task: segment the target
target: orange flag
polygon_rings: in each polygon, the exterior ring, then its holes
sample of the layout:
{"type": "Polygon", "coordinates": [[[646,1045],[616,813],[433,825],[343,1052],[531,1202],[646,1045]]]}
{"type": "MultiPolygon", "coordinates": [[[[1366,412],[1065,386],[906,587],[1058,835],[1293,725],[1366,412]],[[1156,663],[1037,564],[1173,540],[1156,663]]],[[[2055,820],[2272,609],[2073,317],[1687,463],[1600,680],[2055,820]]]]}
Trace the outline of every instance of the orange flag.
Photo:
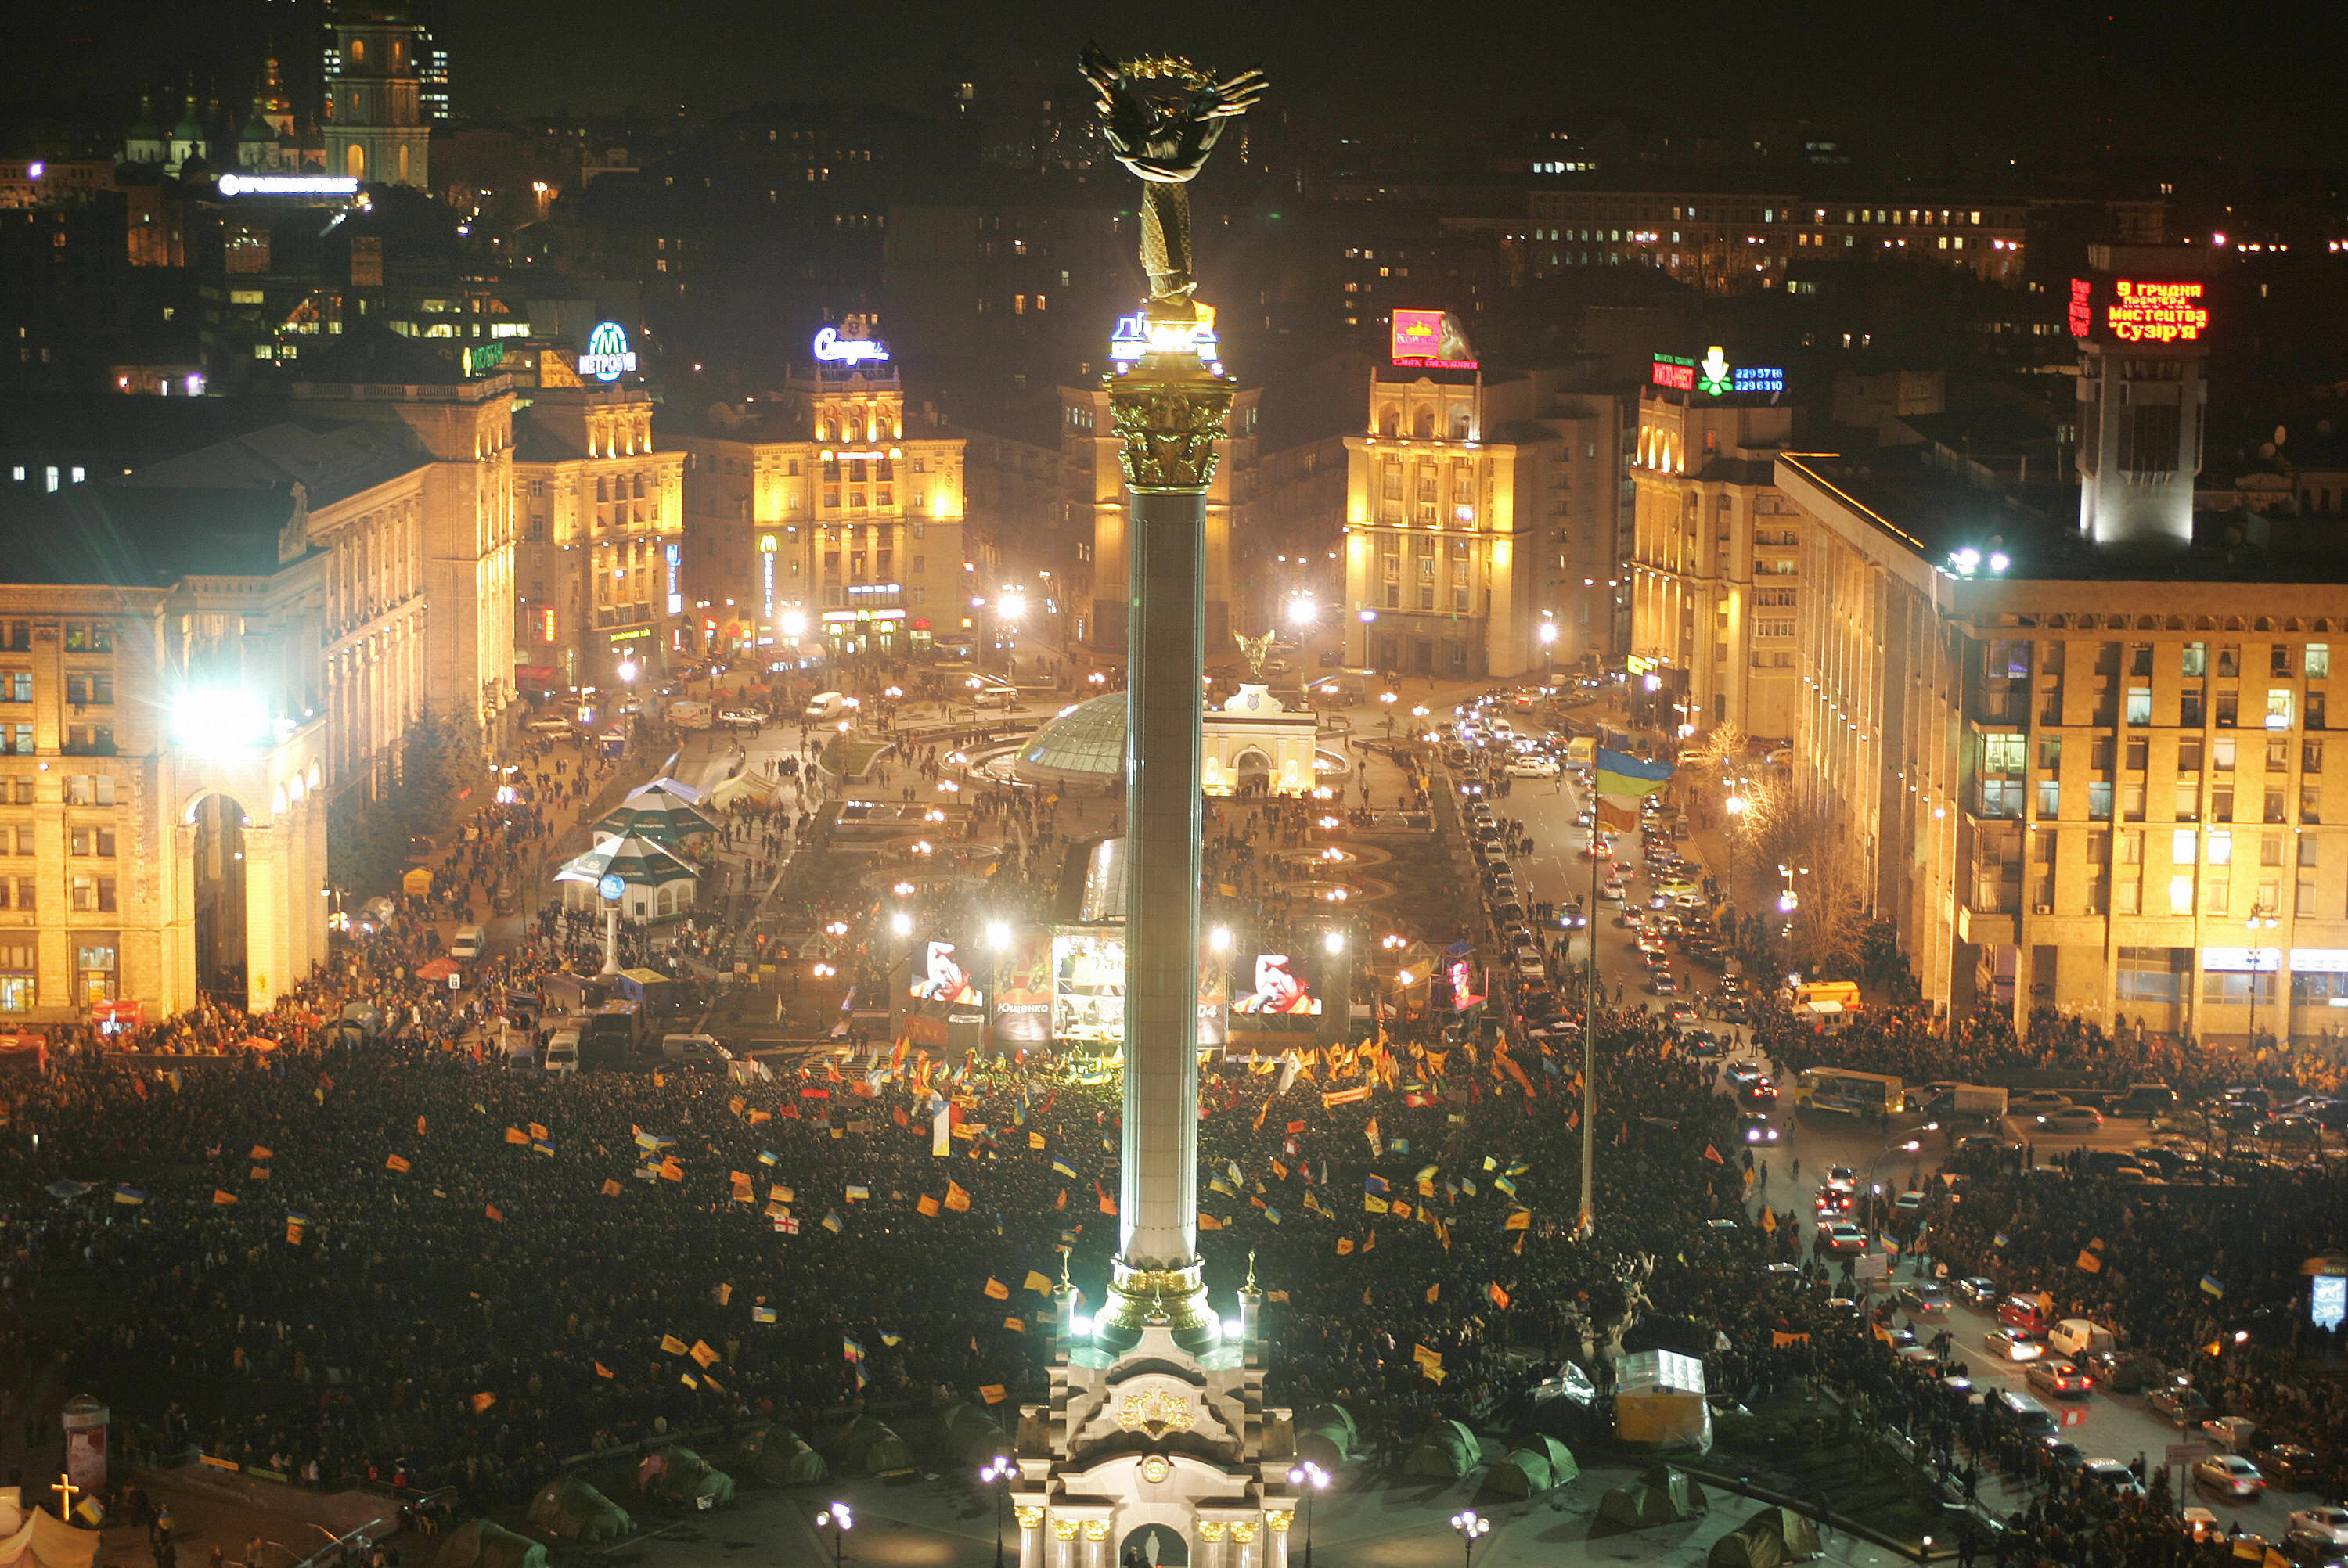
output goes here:
{"type": "Polygon", "coordinates": [[[592,1363],[596,1376],[608,1379],[613,1378],[613,1374],[598,1360],[592,1363]]]}
{"type": "Polygon", "coordinates": [[[602,1186],[602,1194],[606,1196],[618,1195],[623,1190],[621,1184],[615,1179],[606,1178],[602,1186]]]}
{"type": "Polygon", "coordinates": [[[1488,1285],[1488,1294],[1494,1306],[1506,1310],[1510,1305],[1511,1298],[1507,1291],[1495,1281],[1488,1285]]]}
{"type": "Polygon", "coordinates": [[[472,1411],[476,1413],[483,1412],[497,1402],[497,1395],[489,1392],[478,1392],[470,1397],[469,1405],[472,1411]]]}
{"type": "Polygon", "coordinates": [[[427,1131],[427,1118],[423,1115],[417,1115],[416,1122],[417,1136],[424,1136],[427,1131]]]}
{"type": "Polygon", "coordinates": [[[386,1170],[397,1173],[406,1173],[411,1170],[411,1163],[407,1159],[395,1153],[387,1156],[386,1163],[386,1170]]]}
{"type": "Polygon", "coordinates": [[[527,1145],[530,1141],[530,1135],[515,1127],[510,1126],[504,1130],[504,1143],[515,1145],[527,1145]]]}
{"type": "Polygon", "coordinates": [[[1116,1200],[1107,1195],[1097,1177],[1095,1184],[1099,1212],[1107,1215],[1115,1216],[1118,1212],[1116,1200]]]}
{"type": "Polygon", "coordinates": [[[1440,1286],[1439,1282],[1429,1286],[1425,1296],[1425,1299],[1427,1304],[1434,1304],[1438,1300],[1440,1286]]]}
{"type": "Polygon", "coordinates": [[[940,1214],[942,1206],[937,1199],[927,1194],[922,1194],[917,1201],[917,1212],[924,1217],[934,1217],[940,1214]]]}
{"type": "Polygon", "coordinates": [[[945,1207],[959,1212],[968,1212],[970,1208],[970,1194],[951,1179],[942,1201],[945,1207]]]}
{"type": "Polygon", "coordinates": [[[989,1277],[983,1288],[983,1294],[989,1297],[1000,1300],[1006,1300],[1010,1293],[1009,1288],[1004,1282],[989,1277]]]}
{"type": "Polygon", "coordinates": [[[490,1221],[502,1223],[504,1217],[495,1205],[487,1205],[485,1209],[486,1216],[490,1221]]]}

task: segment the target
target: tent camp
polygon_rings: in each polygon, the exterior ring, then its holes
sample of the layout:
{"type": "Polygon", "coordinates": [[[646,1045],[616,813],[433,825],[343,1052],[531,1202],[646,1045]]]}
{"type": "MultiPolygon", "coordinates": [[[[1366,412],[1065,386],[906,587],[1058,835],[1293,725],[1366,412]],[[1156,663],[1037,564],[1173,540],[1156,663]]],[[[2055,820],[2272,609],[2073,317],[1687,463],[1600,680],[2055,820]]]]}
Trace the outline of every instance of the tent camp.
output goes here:
{"type": "Polygon", "coordinates": [[[1014,1451],[1001,1426],[984,1408],[963,1403],[953,1406],[944,1414],[943,1428],[948,1445],[961,1460],[973,1466],[982,1466],[995,1457],[1014,1451]]]}
{"type": "Polygon", "coordinates": [[[12,1506],[0,1512],[0,1524],[10,1527],[0,1538],[0,1568],[90,1568],[97,1557],[101,1539],[98,1532],[76,1528],[40,1510],[23,1514],[12,1506]]]}
{"type": "Polygon", "coordinates": [[[563,1541],[586,1543],[606,1542],[629,1533],[634,1525],[629,1514],[587,1481],[574,1478],[562,1478],[547,1483],[533,1495],[527,1511],[528,1523],[563,1541]]]}
{"type": "Polygon", "coordinates": [[[433,1560],[434,1568],[547,1568],[546,1550],[542,1545],[489,1522],[471,1520],[453,1528],[443,1540],[433,1560]]]}
{"type": "Polygon", "coordinates": [[[678,1505],[704,1510],[732,1501],[736,1486],[731,1477],[717,1470],[694,1450],[678,1445],[648,1456],[639,1471],[639,1486],[678,1505]],[[663,1461],[655,1468],[651,1464],[654,1460],[663,1461]]]}
{"type": "Polygon", "coordinates": [[[1312,1460],[1334,1474],[1349,1456],[1346,1429],[1342,1426],[1333,1424],[1321,1426],[1299,1426],[1294,1430],[1294,1449],[1298,1459],[1312,1460]]]}
{"type": "Polygon", "coordinates": [[[778,1487],[819,1482],[829,1478],[829,1468],[824,1459],[786,1427],[755,1428],[742,1441],[736,1454],[737,1465],[749,1471],[763,1484],[778,1487]]]}
{"type": "Polygon", "coordinates": [[[908,1446],[893,1430],[871,1416],[860,1416],[844,1430],[838,1451],[845,1468],[851,1471],[875,1475],[910,1470],[915,1467],[908,1446]]]}
{"type": "Polygon", "coordinates": [[[1660,1467],[1649,1471],[1640,1481],[1609,1489],[1601,1501],[1599,1521],[1619,1529],[1634,1529],[1685,1521],[1707,1506],[1701,1486],[1684,1473],[1660,1467]]]}
{"type": "Polygon", "coordinates": [[[1485,1474],[1483,1489],[1488,1495],[1504,1498],[1526,1498],[1573,1480],[1579,1473],[1578,1462],[1564,1444],[1552,1438],[1539,1435],[1509,1453],[1485,1474]]]}
{"type": "Polygon", "coordinates": [[[1414,1477],[1430,1477],[1457,1480],[1468,1474],[1481,1460],[1481,1446],[1472,1432],[1460,1422],[1450,1420],[1437,1423],[1430,1428],[1405,1460],[1404,1474],[1414,1477]]]}
{"type": "Polygon", "coordinates": [[[1343,1431],[1339,1447],[1344,1453],[1350,1454],[1359,1447],[1359,1435],[1357,1424],[1346,1408],[1340,1404],[1325,1403],[1311,1408],[1296,1423],[1297,1430],[1336,1428],[1343,1431]]]}
{"type": "Polygon", "coordinates": [[[1814,1521],[1790,1509],[1772,1506],[1753,1516],[1743,1526],[1715,1542],[1706,1559],[1707,1568],[1779,1568],[1783,1564],[1805,1562],[1820,1554],[1821,1543],[1814,1521]]]}

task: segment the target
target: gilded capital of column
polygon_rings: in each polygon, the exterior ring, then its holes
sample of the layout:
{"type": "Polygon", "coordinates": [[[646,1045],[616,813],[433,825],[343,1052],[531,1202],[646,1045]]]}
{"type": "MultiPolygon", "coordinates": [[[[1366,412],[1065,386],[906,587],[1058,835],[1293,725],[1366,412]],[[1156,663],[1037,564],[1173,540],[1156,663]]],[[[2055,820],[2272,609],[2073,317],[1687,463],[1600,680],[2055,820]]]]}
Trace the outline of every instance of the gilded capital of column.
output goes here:
{"type": "Polygon", "coordinates": [[[1218,379],[1188,382],[1147,382],[1111,385],[1109,395],[1114,427],[1122,444],[1121,466],[1128,485],[1137,491],[1202,490],[1211,483],[1218,467],[1217,444],[1224,436],[1234,395],[1231,386],[1218,379]]]}
{"type": "Polygon", "coordinates": [[[1293,1512],[1286,1511],[1275,1511],[1267,1514],[1267,1522],[1270,1529],[1276,1534],[1285,1533],[1290,1528],[1293,1519],[1293,1512]]]}
{"type": "Polygon", "coordinates": [[[1016,1505],[1013,1510],[1015,1520],[1022,1530],[1035,1530],[1040,1528],[1045,1522],[1045,1511],[1041,1507],[1027,1505],[1016,1505]]]}
{"type": "Polygon", "coordinates": [[[1258,1532],[1258,1525],[1252,1521],[1237,1521],[1231,1523],[1229,1527],[1231,1539],[1236,1543],[1243,1545],[1253,1542],[1258,1532]]]}
{"type": "Polygon", "coordinates": [[[1095,1519],[1083,1522],[1083,1532],[1086,1540],[1096,1542],[1105,1541],[1109,1534],[1110,1524],[1107,1520],[1095,1519]]]}
{"type": "Polygon", "coordinates": [[[1060,1518],[1052,1520],[1052,1529],[1056,1538],[1065,1542],[1072,1542],[1076,1539],[1080,1529],[1080,1521],[1073,1518],[1060,1518]]]}
{"type": "Polygon", "coordinates": [[[1223,1522],[1215,1521],[1200,1521],[1196,1527],[1201,1542],[1211,1544],[1220,1542],[1225,1537],[1226,1526],[1223,1522]]]}

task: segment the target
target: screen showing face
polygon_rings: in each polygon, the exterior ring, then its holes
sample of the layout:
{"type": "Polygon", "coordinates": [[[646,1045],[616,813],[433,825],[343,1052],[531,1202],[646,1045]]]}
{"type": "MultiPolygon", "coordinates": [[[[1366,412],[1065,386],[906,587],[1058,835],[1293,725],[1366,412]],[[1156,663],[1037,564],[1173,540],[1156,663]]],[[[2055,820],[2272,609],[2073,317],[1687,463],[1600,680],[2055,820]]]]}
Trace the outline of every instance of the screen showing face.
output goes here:
{"type": "Polygon", "coordinates": [[[983,996],[957,960],[955,944],[934,940],[925,943],[926,970],[914,978],[911,991],[916,999],[983,1005],[983,996]]]}
{"type": "Polygon", "coordinates": [[[1299,971],[1301,966],[1286,954],[1258,954],[1254,959],[1252,993],[1233,1002],[1233,1012],[1256,1016],[1295,1016],[1318,1015],[1322,1009],[1319,999],[1312,994],[1308,979],[1299,971]]]}

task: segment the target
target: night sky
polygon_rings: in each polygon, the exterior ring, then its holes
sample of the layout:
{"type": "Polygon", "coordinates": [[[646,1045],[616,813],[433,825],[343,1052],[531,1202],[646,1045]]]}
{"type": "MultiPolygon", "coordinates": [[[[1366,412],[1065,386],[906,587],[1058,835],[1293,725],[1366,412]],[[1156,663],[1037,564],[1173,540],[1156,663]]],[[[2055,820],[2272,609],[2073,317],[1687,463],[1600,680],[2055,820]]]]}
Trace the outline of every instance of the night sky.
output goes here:
{"type": "MultiPolygon", "coordinates": [[[[2268,163],[2337,163],[2348,138],[2348,5],[2252,0],[2222,7],[2176,0],[1978,0],[1961,5],[1841,0],[1783,5],[1663,0],[1628,5],[1495,3],[1273,6],[1258,0],[1195,0],[1182,7],[1101,0],[1082,5],[885,0],[813,5],[759,0],[437,0],[455,62],[458,107],[480,117],[685,106],[695,112],[789,99],[857,99],[932,106],[959,79],[997,87],[1012,73],[1069,77],[1076,48],[1090,36],[1115,53],[1173,50],[1220,67],[1262,62],[1276,78],[1273,106],[1336,130],[1381,120],[1428,130],[1512,115],[1639,116],[1648,124],[1694,130],[1760,121],[1819,120],[1869,150],[2072,155],[2109,144],[2125,152],[2224,155],[2268,163]]],[[[238,87],[240,38],[299,33],[318,0],[53,0],[32,18],[31,57],[77,68],[10,74],[0,93],[22,99],[71,79],[83,91],[132,92],[144,76],[218,59],[225,96],[238,87]],[[77,50],[40,36],[77,31],[103,40],[77,50]]]]}

